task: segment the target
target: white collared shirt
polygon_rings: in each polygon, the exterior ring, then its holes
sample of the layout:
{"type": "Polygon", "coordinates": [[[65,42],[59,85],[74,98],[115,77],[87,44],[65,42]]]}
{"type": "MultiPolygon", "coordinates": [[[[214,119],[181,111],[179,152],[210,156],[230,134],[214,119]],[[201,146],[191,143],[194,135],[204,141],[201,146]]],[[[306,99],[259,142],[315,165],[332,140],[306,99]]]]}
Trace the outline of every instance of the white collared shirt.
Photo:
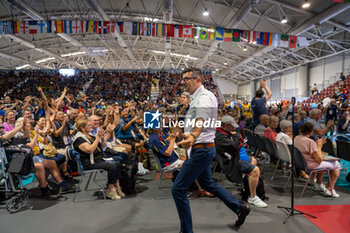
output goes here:
{"type": "MultiPolygon", "coordinates": [[[[213,143],[215,138],[216,129],[215,127],[215,123],[217,119],[217,99],[213,93],[205,89],[202,84],[191,96],[191,101],[189,109],[186,115],[186,122],[189,120],[203,118],[205,122],[206,120],[210,120],[210,122],[214,122],[214,127],[204,127],[199,137],[195,140],[194,144],[205,143],[213,143]]],[[[184,133],[190,133],[193,129],[191,125],[189,127],[185,127],[189,125],[185,125],[184,133]]]]}

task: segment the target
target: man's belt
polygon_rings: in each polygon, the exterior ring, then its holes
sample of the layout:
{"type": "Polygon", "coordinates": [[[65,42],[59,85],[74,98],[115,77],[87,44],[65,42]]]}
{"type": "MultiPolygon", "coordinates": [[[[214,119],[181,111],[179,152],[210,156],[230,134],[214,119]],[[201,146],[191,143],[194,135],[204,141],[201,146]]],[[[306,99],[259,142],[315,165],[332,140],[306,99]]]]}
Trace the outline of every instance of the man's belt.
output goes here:
{"type": "Polygon", "coordinates": [[[196,144],[192,146],[192,149],[197,148],[210,148],[215,147],[215,143],[198,143],[200,144],[196,144]]]}

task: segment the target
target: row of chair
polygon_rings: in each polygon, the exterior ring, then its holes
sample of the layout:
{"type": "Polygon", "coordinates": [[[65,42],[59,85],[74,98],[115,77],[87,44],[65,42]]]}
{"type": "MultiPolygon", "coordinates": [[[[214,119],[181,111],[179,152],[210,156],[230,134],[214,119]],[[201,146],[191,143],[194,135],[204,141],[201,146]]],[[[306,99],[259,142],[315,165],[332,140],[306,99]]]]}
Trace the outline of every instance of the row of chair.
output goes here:
{"type": "MultiPolygon", "coordinates": [[[[277,171],[277,167],[281,162],[281,166],[285,162],[290,164],[292,161],[292,149],[294,153],[294,169],[292,172],[303,170],[309,175],[309,179],[306,182],[300,197],[301,198],[313,174],[322,171],[327,171],[330,180],[330,170],[309,169],[306,162],[304,157],[300,151],[295,147],[286,145],[284,142],[278,141],[273,142],[269,139],[253,133],[246,129],[244,133],[248,140],[247,143],[248,145],[265,152],[269,154],[273,158],[277,159],[276,167],[275,168],[271,180],[273,180],[277,171]]],[[[292,174],[291,172],[284,187],[286,188],[288,185],[292,174]]],[[[324,145],[324,149],[329,149],[329,141],[327,139],[327,143],[324,145]]],[[[337,142],[341,144],[344,142],[337,142]]]]}

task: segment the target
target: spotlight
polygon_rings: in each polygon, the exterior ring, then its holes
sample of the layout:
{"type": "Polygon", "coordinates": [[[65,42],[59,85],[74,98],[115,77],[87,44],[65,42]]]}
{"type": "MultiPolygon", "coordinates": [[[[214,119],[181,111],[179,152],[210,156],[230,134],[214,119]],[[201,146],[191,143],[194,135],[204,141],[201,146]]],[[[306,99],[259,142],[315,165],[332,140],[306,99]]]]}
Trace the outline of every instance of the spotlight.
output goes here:
{"type": "Polygon", "coordinates": [[[217,67],[216,69],[217,73],[219,70],[217,67]]]}
{"type": "Polygon", "coordinates": [[[247,47],[245,45],[243,48],[243,51],[247,51],[247,47]]]}
{"type": "Polygon", "coordinates": [[[224,63],[225,66],[228,64],[226,60],[224,63]]]}
{"type": "Polygon", "coordinates": [[[306,8],[310,7],[311,4],[307,1],[309,0],[305,0],[302,6],[302,8],[306,8]]]}
{"type": "Polygon", "coordinates": [[[288,20],[286,16],[284,16],[281,21],[282,24],[284,24],[288,22],[288,20]]]}
{"type": "Polygon", "coordinates": [[[207,9],[205,7],[204,13],[203,11],[203,16],[209,16],[209,13],[207,9]]]}

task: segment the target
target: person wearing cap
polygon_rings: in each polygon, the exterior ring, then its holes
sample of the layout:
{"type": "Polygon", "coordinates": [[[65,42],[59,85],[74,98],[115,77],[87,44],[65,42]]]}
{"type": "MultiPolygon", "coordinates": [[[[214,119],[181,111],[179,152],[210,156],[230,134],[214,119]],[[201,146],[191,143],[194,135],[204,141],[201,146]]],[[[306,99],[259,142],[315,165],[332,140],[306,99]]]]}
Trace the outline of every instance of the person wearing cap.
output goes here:
{"type": "Polygon", "coordinates": [[[260,175],[260,169],[253,164],[253,159],[256,163],[256,160],[252,158],[248,161],[244,160],[241,155],[244,154],[240,151],[245,150],[242,146],[242,139],[239,133],[236,132],[236,128],[238,128],[238,126],[234,119],[230,116],[224,116],[221,121],[221,127],[216,129],[216,134],[215,143],[217,155],[223,157],[224,165],[229,163],[229,160],[235,161],[239,161],[239,170],[237,169],[234,171],[236,176],[241,176],[241,174],[247,174],[250,191],[250,195],[248,198],[248,203],[261,208],[267,207],[267,204],[260,199],[256,194],[256,190],[258,183],[260,175]],[[235,160],[235,156],[240,156],[239,160],[235,160]]]}
{"type": "Polygon", "coordinates": [[[173,184],[172,190],[172,194],[178,213],[181,225],[180,232],[187,233],[193,233],[192,224],[192,220],[189,201],[187,196],[189,188],[197,178],[202,188],[218,197],[229,208],[238,215],[238,219],[235,224],[237,227],[243,224],[250,211],[249,206],[240,204],[232,195],[219,184],[213,181],[210,167],[211,163],[215,156],[216,151],[214,142],[216,129],[215,127],[203,127],[207,121],[217,121],[217,100],[214,94],[204,88],[201,81],[202,75],[200,69],[194,68],[190,68],[182,71],[181,83],[186,91],[190,93],[191,97],[191,103],[185,119],[192,122],[194,119],[194,124],[185,124],[183,140],[176,144],[187,149],[188,157],[183,164],[181,169],[173,184]]]}

